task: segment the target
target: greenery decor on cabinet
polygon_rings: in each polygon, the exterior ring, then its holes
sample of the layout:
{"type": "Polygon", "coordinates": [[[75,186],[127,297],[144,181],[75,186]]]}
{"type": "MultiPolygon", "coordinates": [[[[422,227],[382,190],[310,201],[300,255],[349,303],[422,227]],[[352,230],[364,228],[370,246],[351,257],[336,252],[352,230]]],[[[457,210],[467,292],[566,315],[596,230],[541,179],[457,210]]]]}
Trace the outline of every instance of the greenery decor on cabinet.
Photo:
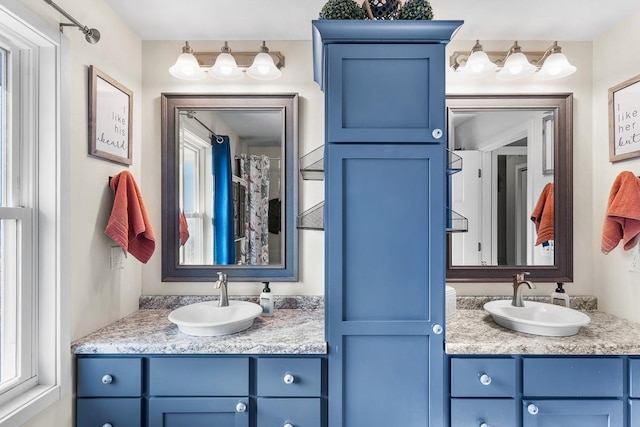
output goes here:
{"type": "Polygon", "coordinates": [[[353,0],[329,0],[322,8],[319,15],[319,19],[348,20],[361,20],[365,19],[365,11],[353,0]]]}
{"type": "Polygon", "coordinates": [[[397,19],[404,20],[432,20],[434,15],[432,8],[430,4],[427,0],[408,0],[400,9],[397,19]]]}

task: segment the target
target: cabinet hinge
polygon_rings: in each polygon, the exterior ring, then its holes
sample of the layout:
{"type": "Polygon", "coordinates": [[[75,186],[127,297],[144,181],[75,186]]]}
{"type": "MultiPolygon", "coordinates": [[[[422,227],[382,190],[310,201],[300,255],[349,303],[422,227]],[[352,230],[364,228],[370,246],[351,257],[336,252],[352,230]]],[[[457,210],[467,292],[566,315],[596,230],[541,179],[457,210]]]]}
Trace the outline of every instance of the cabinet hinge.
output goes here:
{"type": "Polygon", "coordinates": [[[481,249],[481,242],[478,242],[478,250],[480,253],[481,249]]]}
{"type": "Polygon", "coordinates": [[[482,176],[482,169],[479,168],[478,171],[478,178],[481,178],[482,176]]]}

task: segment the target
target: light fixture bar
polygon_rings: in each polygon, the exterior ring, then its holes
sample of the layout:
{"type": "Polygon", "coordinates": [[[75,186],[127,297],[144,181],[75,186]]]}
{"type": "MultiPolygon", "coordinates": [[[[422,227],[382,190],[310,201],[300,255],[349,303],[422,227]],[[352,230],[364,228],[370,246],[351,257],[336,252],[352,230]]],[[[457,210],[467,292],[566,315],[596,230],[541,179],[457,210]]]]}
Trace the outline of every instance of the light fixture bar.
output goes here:
{"type": "MultiPolygon", "coordinates": [[[[233,51],[232,54],[235,59],[237,64],[240,69],[246,69],[251,66],[257,52],[239,52],[233,51]]],[[[215,64],[216,59],[221,52],[192,52],[201,67],[210,67],[215,64]]],[[[278,69],[284,67],[285,61],[284,55],[277,51],[269,51],[268,53],[274,61],[274,63],[278,69]]]]}
{"type": "Polygon", "coordinates": [[[88,27],[83,25],[79,22],[63,9],[51,0],[43,0],[48,4],[65,17],[72,22],[71,24],[67,23],[60,23],[60,32],[62,32],[65,26],[74,26],[78,28],[85,36],[86,41],[91,44],[97,43],[100,39],[100,33],[97,29],[88,27]]]}
{"type": "MultiPolygon", "coordinates": [[[[461,67],[464,67],[470,54],[468,51],[463,52],[455,51],[450,57],[450,66],[454,71],[461,67]]],[[[526,55],[532,65],[536,66],[537,70],[541,68],[544,61],[546,52],[540,51],[533,52],[523,51],[526,55]]],[[[504,52],[485,51],[490,60],[499,67],[502,67],[506,61],[507,57],[504,52]]]]}

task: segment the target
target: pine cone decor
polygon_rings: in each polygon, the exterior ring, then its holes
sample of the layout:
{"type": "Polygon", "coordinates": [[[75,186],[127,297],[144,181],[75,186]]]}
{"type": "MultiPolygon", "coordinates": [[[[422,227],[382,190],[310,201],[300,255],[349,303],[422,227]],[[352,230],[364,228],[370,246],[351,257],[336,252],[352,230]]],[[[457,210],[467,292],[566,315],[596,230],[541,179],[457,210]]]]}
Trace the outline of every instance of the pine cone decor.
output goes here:
{"type": "Polygon", "coordinates": [[[353,0],[328,0],[326,4],[322,8],[319,14],[319,19],[346,20],[361,20],[366,18],[363,9],[353,0]]]}
{"type": "Polygon", "coordinates": [[[433,11],[429,1],[425,0],[408,0],[401,8],[398,15],[398,19],[405,20],[433,20],[433,11]]]}
{"type": "Polygon", "coordinates": [[[392,20],[397,18],[401,4],[400,0],[364,0],[363,7],[369,19],[374,20],[392,20]]]}

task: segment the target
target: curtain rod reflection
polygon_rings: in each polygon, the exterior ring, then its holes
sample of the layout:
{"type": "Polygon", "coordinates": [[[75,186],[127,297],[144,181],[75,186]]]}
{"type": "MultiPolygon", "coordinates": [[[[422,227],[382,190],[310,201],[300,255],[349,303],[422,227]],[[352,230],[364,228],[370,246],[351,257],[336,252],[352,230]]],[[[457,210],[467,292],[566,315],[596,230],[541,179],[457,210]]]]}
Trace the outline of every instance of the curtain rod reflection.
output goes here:
{"type": "Polygon", "coordinates": [[[222,137],[218,135],[205,124],[195,116],[196,112],[194,111],[180,111],[179,113],[182,115],[186,115],[186,117],[194,120],[197,122],[207,130],[216,138],[216,142],[220,144],[225,140],[222,137]]]}

